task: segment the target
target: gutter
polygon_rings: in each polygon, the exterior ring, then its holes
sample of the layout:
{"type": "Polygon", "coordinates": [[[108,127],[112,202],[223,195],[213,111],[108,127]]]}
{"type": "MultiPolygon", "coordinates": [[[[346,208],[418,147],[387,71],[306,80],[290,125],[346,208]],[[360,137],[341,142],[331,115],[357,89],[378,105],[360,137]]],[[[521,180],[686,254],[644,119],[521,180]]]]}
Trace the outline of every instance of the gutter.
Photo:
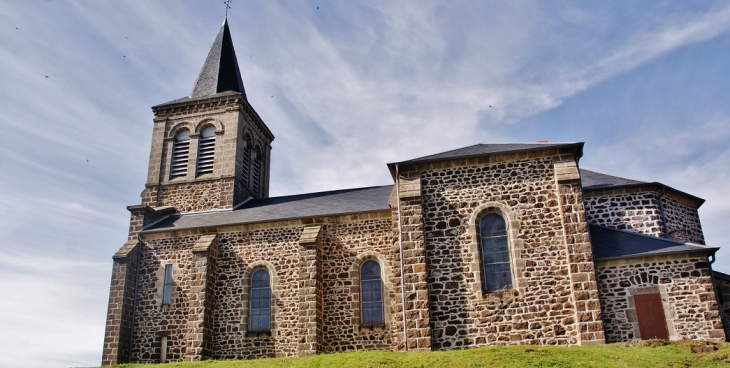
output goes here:
{"type": "Polygon", "coordinates": [[[134,290],[133,295],[133,302],[131,318],[130,327],[129,347],[128,353],[127,362],[131,362],[135,320],[135,317],[137,305],[137,300],[139,280],[139,272],[141,264],[142,246],[142,239],[140,233],[137,234],[138,242],[137,263],[136,265],[134,290]]]}
{"type": "MultiPolygon", "coordinates": [[[[712,264],[716,261],[715,252],[711,253],[707,258],[709,265],[708,267],[710,272],[711,280],[713,288],[713,291],[715,295],[717,308],[720,314],[720,319],[723,326],[723,330],[727,331],[728,325],[727,327],[723,318],[722,319],[723,312],[722,307],[719,302],[720,299],[716,282],[713,270],[712,269],[712,264]],[[711,256],[712,260],[709,260],[711,256]]],[[[727,340],[727,335],[726,338],[727,340]]]]}
{"type": "Polygon", "coordinates": [[[669,255],[682,254],[706,253],[710,252],[714,259],[714,253],[721,248],[709,247],[705,249],[679,250],[657,253],[643,253],[634,255],[613,257],[595,258],[596,262],[616,260],[625,259],[630,259],[650,257],[669,255]]]}
{"type": "Polygon", "coordinates": [[[403,258],[404,258],[402,238],[402,230],[401,211],[399,185],[399,167],[397,163],[395,164],[396,176],[396,185],[398,224],[398,237],[400,256],[401,289],[402,314],[403,324],[404,351],[408,351],[407,336],[406,306],[405,297],[405,285],[404,287],[405,280],[403,258]]]}

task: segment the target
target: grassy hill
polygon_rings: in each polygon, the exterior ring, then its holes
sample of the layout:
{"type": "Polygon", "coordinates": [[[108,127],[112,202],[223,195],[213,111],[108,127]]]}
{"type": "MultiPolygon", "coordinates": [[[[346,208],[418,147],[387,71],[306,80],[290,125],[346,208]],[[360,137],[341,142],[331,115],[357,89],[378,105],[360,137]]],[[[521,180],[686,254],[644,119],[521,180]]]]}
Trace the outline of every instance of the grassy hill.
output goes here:
{"type": "MultiPolygon", "coordinates": [[[[328,354],[297,358],[276,358],[241,361],[210,361],[156,365],[153,367],[208,368],[300,367],[447,367],[451,368],[464,367],[595,367],[599,368],[612,367],[730,367],[730,343],[708,344],[701,342],[677,342],[649,341],[593,346],[569,347],[535,346],[516,346],[480,348],[461,350],[426,352],[388,352],[368,351],[328,354]],[[709,350],[705,352],[692,352],[696,350],[709,350]]],[[[120,366],[127,368],[152,367],[144,364],[128,364],[120,366]]]]}

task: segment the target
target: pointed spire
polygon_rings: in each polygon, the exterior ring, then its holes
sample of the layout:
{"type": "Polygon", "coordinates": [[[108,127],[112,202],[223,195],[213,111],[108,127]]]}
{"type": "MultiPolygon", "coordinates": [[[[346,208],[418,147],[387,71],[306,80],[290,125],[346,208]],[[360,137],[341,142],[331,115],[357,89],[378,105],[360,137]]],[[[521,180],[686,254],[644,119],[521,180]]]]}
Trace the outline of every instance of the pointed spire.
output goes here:
{"type": "Polygon", "coordinates": [[[204,97],[227,91],[233,91],[241,93],[246,100],[246,95],[233,45],[227,20],[226,18],[213,44],[189,97],[192,98],[204,97]]]}

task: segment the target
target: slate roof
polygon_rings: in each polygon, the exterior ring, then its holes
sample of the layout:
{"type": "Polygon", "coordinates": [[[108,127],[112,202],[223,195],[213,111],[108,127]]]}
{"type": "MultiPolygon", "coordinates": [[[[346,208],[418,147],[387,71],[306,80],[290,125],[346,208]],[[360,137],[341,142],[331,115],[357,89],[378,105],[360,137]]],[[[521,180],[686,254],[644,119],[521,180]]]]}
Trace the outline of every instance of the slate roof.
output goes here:
{"type": "Polygon", "coordinates": [[[421,163],[451,159],[473,157],[501,153],[527,151],[558,147],[574,147],[582,150],[583,142],[576,142],[574,143],[514,143],[492,144],[482,143],[436,154],[399,162],[401,164],[421,163]]]}
{"type": "Polygon", "coordinates": [[[655,186],[660,186],[669,190],[697,201],[699,208],[705,201],[704,199],[676,189],[658,182],[648,182],[611,175],[584,169],[580,169],[582,188],[585,190],[604,189],[622,187],[640,186],[644,185],[655,186]]]}
{"type": "Polygon", "coordinates": [[[679,253],[703,253],[708,254],[713,253],[720,248],[709,247],[701,245],[641,234],[628,231],[615,229],[593,224],[589,224],[591,241],[593,248],[594,258],[598,260],[616,259],[679,253]]]}
{"type": "Polygon", "coordinates": [[[631,179],[621,177],[584,169],[580,169],[582,188],[587,189],[603,188],[636,185],[643,185],[652,184],[652,183],[631,179]]]}
{"type": "Polygon", "coordinates": [[[394,185],[340,190],[252,200],[231,211],[220,211],[179,215],[172,216],[152,226],[144,231],[159,230],[173,230],[271,221],[280,220],[370,212],[390,209],[388,200],[394,185]]]}
{"type": "MultiPolygon", "coordinates": [[[[349,189],[252,200],[234,210],[216,211],[178,215],[173,216],[145,230],[174,230],[214,226],[261,222],[300,218],[369,212],[389,209],[388,200],[394,185],[349,189]]],[[[614,186],[619,186],[649,183],[618,177],[587,170],[581,168],[581,173],[584,188],[606,188],[614,186]]]]}
{"type": "Polygon", "coordinates": [[[730,281],[730,275],[726,274],[722,272],[716,271],[713,270],[714,277],[718,279],[721,279],[726,281],[730,281]]]}
{"type": "Polygon", "coordinates": [[[203,98],[211,97],[221,93],[230,91],[242,94],[244,99],[246,99],[246,95],[239,68],[227,20],[226,18],[212,46],[189,96],[171,101],[155,106],[156,107],[170,104],[190,101],[203,98]]]}

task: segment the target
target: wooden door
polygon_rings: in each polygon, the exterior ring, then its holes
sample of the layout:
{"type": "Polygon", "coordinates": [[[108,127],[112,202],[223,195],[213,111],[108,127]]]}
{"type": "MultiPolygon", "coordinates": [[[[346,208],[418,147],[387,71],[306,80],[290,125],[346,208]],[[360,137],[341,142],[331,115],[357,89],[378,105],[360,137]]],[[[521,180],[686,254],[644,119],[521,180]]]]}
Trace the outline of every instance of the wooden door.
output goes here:
{"type": "Polygon", "coordinates": [[[655,339],[662,339],[667,340],[669,339],[662,302],[660,294],[656,293],[654,294],[635,295],[634,299],[639,327],[642,340],[655,339]]]}

